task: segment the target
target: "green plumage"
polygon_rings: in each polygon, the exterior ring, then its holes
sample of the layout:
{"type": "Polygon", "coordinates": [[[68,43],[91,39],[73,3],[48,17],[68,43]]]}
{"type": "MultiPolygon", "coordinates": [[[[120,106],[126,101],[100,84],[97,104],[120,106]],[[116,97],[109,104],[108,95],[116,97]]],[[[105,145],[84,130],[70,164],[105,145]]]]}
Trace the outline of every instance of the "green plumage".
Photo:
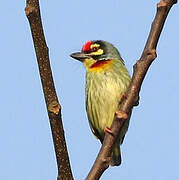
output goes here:
{"type": "MultiPolygon", "coordinates": [[[[89,122],[91,129],[93,133],[102,143],[104,138],[105,132],[105,128],[111,126],[114,118],[114,115],[117,110],[120,103],[121,98],[124,94],[128,87],[130,82],[130,78],[129,74],[119,53],[115,47],[111,44],[107,42],[103,41],[93,41],[93,44],[99,44],[100,48],[104,50],[103,54],[95,56],[92,56],[92,58],[85,58],[83,62],[86,68],[86,108],[89,122]],[[111,60],[110,64],[95,70],[90,70],[91,65],[98,61],[102,60],[111,60]]],[[[120,145],[122,142],[129,125],[129,117],[120,133],[113,150],[112,154],[112,158],[111,165],[115,166],[120,165],[121,161],[120,149],[120,145]]]]}

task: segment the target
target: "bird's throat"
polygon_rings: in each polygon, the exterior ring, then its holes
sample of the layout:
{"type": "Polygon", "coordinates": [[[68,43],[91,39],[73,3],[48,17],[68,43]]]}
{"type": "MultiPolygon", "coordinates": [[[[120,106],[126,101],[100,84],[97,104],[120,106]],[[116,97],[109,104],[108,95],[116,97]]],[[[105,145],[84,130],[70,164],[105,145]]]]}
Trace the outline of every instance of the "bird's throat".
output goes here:
{"type": "Polygon", "coordinates": [[[83,62],[84,66],[86,67],[87,71],[96,72],[100,72],[111,67],[111,62],[114,61],[110,59],[108,60],[99,60],[97,61],[92,58],[88,59],[85,59],[83,62]]]}
{"type": "Polygon", "coordinates": [[[104,66],[109,64],[111,61],[112,60],[101,60],[97,61],[90,66],[91,69],[98,68],[96,69],[100,68],[104,68],[104,66]]]}

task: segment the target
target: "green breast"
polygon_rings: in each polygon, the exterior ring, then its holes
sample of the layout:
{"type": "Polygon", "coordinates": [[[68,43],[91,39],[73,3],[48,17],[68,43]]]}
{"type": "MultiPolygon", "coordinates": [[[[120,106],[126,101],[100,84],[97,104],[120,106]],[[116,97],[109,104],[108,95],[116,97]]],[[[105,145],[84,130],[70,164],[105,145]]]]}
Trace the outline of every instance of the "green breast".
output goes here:
{"type": "MultiPolygon", "coordinates": [[[[130,81],[130,77],[127,70],[123,64],[120,61],[116,60],[109,70],[107,69],[103,71],[99,72],[87,72],[86,77],[86,107],[88,118],[92,131],[94,134],[96,136],[102,141],[104,137],[104,129],[111,126],[114,117],[114,113],[115,113],[117,109],[122,95],[126,90],[129,85],[130,81]]],[[[124,134],[127,130],[127,128],[124,132],[124,134]]]]}

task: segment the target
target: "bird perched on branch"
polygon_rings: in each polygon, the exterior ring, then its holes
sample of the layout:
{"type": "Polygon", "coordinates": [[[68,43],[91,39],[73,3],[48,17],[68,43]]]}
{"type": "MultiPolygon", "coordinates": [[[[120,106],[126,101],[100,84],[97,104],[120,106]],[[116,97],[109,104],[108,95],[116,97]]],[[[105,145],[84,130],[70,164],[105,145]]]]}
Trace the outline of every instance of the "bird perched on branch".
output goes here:
{"type": "MultiPolygon", "coordinates": [[[[81,61],[86,69],[86,108],[90,127],[93,133],[102,143],[106,132],[110,133],[110,127],[113,121],[115,112],[116,112],[123,98],[131,80],[131,79],[118,50],[110,43],[100,40],[94,41],[89,41],[84,44],[81,51],[76,53],[71,54],[71,57],[80,61],[81,61]]],[[[111,160],[110,165],[117,166],[121,164],[121,160],[120,145],[122,144],[124,137],[129,125],[129,121],[130,117],[128,117],[120,132],[111,154],[111,160]]]]}

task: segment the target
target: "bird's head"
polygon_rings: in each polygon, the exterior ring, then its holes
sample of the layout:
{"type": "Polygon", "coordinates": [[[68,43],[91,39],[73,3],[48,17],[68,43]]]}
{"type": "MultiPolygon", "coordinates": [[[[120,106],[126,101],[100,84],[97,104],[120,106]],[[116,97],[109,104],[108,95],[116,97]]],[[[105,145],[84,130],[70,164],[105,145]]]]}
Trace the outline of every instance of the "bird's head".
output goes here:
{"type": "Polygon", "coordinates": [[[118,51],[112,44],[105,41],[100,40],[96,40],[94,41],[87,41],[83,46],[81,52],[72,53],[70,56],[73,58],[78,60],[82,62],[87,69],[91,67],[101,67],[108,62],[110,62],[110,60],[118,60],[122,62],[123,64],[123,61],[118,51]]]}

